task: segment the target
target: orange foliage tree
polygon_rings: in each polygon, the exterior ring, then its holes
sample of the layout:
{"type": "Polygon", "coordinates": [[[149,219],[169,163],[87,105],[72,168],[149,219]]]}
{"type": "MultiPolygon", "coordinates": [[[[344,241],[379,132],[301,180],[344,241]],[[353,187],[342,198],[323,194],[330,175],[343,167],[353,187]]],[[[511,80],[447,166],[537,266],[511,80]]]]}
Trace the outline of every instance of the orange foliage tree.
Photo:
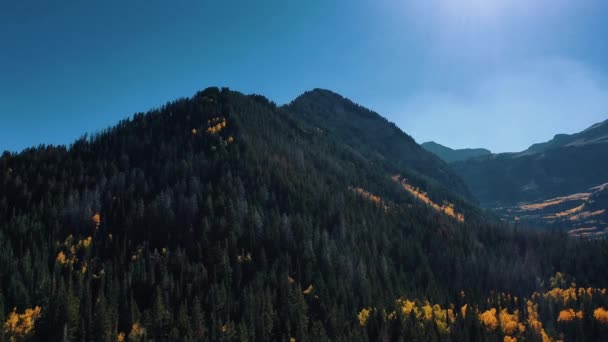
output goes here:
{"type": "Polygon", "coordinates": [[[601,307],[596,309],[595,308],[593,315],[596,320],[602,323],[607,324],[608,324],[608,310],[605,309],[601,307]]]}
{"type": "Polygon", "coordinates": [[[96,213],[92,216],[91,220],[95,223],[96,227],[97,228],[98,228],[101,222],[101,217],[99,213],[96,213]]]}
{"type": "Polygon", "coordinates": [[[360,326],[364,327],[366,326],[372,311],[372,309],[364,308],[359,312],[359,313],[357,317],[359,322],[360,326]]]}
{"type": "Polygon", "coordinates": [[[479,317],[480,322],[488,329],[491,330],[495,330],[498,326],[498,320],[496,316],[496,308],[492,308],[480,314],[479,317]]]}
{"type": "Polygon", "coordinates": [[[575,312],[572,308],[568,308],[560,311],[557,321],[560,322],[566,322],[571,321],[575,319],[582,319],[583,317],[583,312],[581,311],[575,312]]]}
{"type": "Polygon", "coordinates": [[[67,262],[66,256],[64,252],[62,251],[60,251],[57,256],[56,259],[57,262],[62,265],[65,265],[67,262]]]}
{"type": "Polygon", "coordinates": [[[519,322],[519,311],[515,310],[513,314],[511,314],[506,310],[508,309],[502,308],[499,314],[499,319],[501,328],[503,332],[507,335],[515,335],[518,331],[523,333],[525,329],[525,326],[519,322]]]}
{"type": "Polygon", "coordinates": [[[4,324],[3,328],[5,335],[9,336],[9,340],[13,341],[17,339],[27,339],[31,335],[34,330],[36,320],[40,317],[41,311],[41,307],[37,306],[32,309],[26,309],[25,312],[21,314],[17,313],[16,308],[9,314],[8,318],[4,324]]]}

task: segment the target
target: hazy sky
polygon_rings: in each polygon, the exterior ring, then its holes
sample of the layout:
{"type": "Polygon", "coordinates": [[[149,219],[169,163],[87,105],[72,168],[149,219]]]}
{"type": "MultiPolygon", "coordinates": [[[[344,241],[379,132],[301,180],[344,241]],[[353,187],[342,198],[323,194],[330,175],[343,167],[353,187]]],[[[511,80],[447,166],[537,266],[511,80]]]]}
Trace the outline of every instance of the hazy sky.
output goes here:
{"type": "Polygon", "coordinates": [[[20,150],[31,145],[69,143],[86,131],[93,132],[129,116],[212,85],[225,86],[248,93],[260,93],[281,104],[314,87],[331,89],[387,117],[420,142],[433,140],[452,147],[485,147],[497,151],[516,151],[560,133],[573,133],[608,117],[608,1],[602,0],[365,0],[250,1],[115,0],[1,1],[0,6],[0,150],[20,150]]]}

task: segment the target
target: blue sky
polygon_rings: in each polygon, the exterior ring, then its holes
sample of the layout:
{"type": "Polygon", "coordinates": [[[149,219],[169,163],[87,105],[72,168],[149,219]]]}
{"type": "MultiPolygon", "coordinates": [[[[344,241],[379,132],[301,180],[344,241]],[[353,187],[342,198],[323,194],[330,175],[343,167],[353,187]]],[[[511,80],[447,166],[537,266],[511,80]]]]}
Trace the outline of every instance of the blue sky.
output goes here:
{"type": "Polygon", "coordinates": [[[286,103],[306,90],[318,87],[333,90],[387,117],[420,142],[433,140],[452,147],[486,147],[498,152],[523,150],[532,143],[550,139],[555,133],[574,133],[608,117],[608,1],[524,0],[383,0],[233,1],[81,0],[41,1],[0,1],[0,150],[16,151],[37,144],[68,144],[84,133],[106,128],[121,119],[215,84],[248,93],[260,93],[279,103],[286,103]]]}

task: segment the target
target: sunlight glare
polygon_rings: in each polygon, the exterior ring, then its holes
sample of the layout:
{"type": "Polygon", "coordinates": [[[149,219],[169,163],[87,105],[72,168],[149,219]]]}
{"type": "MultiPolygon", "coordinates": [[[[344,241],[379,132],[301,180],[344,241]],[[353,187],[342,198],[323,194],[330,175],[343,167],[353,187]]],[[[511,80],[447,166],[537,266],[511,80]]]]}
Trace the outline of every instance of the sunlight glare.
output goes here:
{"type": "Polygon", "coordinates": [[[441,11],[448,15],[449,17],[475,19],[482,21],[494,21],[499,19],[510,11],[520,9],[527,4],[526,2],[521,0],[440,0],[441,11]]]}

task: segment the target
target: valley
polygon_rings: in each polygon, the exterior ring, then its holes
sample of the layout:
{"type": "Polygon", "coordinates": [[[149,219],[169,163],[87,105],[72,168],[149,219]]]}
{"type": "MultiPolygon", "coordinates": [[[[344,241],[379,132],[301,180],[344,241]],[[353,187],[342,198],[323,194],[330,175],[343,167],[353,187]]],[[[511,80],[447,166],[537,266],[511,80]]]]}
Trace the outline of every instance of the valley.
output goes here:
{"type": "Polygon", "coordinates": [[[570,235],[577,237],[596,238],[603,237],[608,234],[608,200],[607,183],[589,189],[589,192],[575,194],[549,199],[534,203],[524,203],[517,206],[492,208],[501,218],[514,224],[533,229],[540,227],[558,231],[565,231],[570,235]]]}
{"type": "Polygon", "coordinates": [[[494,154],[486,153],[458,159],[455,154],[460,152],[444,147],[432,147],[436,150],[443,151],[438,155],[453,161],[448,163],[458,175],[463,178],[481,206],[498,215],[502,220],[526,229],[542,229],[563,232],[575,237],[594,238],[604,237],[607,233],[608,223],[608,206],[606,185],[608,174],[605,170],[608,166],[608,121],[603,121],[572,135],[558,134],[551,141],[535,144],[523,152],[494,154]]]}

